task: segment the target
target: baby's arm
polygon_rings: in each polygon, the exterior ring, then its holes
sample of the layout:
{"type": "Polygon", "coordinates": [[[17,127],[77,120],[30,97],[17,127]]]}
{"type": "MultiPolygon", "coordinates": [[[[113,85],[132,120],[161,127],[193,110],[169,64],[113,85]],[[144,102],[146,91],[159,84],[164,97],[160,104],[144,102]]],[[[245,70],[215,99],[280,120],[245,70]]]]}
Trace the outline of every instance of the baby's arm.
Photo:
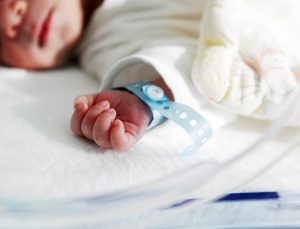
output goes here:
{"type": "MultiPolygon", "coordinates": [[[[74,111],[71,120],[71,128],[74,133],[79,136],[82,136],[93,141],[98,145],[104,148],[112,148],[118,150],[126,150],[130,148],[142,137],[151,121],[152,117],[151,112],[146,104],[133,94],[125,90],[107,90],[102,92],[93,94],[78,96],[74,102],[74,111]]],[[[170,99],[172,99],[172,95],[170,90],[162,79],[152,82],[162,88],[170,99]]]]}

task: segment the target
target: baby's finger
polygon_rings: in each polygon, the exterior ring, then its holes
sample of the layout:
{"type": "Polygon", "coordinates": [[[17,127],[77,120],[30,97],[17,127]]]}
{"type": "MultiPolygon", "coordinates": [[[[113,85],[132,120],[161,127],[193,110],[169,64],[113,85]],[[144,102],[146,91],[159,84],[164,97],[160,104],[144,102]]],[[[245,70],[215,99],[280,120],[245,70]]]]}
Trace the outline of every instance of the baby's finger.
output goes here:
{"type": "Polygon", "coordinates": [[[81,130],[81,126],[82,120],[87,111],[87,109],[81,109],[77,108],[79,109],[75,109],[72,115],[70,125],[71,125],[71,129],[73,132],[75,134],[79,136],[83,136],[83,134],[81,130]]]}
{"type": "Polygon", "coordinates": [[[93,127],[95,123],[96,120],[101,113],[108,109],[110,105],[108,101],[102,101],[92,107],[86,113],[82,120],[81,126],[81,130],[84,136],[87,138],[92,140],[93,138],[93,127]]]}
{"type": "Polygon", "coordinates": [[[97,145],[98,145],[104,148],[109,148],[111,147],[109,131],[113,122],[116,117],[116,112],[114,109],[110,109],[106,111],[99,115],[94,125],[92,136],[93,134],[93,139],[97,145]]]}
{"type": "Polygon", "coordinates": [[[88,95],[82,95],[75,98],[73,103],[74,111],[71,120],[71,129],[76,135],[83,136],[82,129],[81,131],[81,126],[82,120],[88,110],[88,108],[92,106],[95,102],[96,100],[96,96],[95,94],[92,94],[88,95]]]}
{"type": "Polygon", "coordinates": [[[95,103],[96,99],[96,94],[90,94],[88,95],[81,95],[75,98],[74,101],[73,106],[75,110],[85,110],[92,106],[95,103]]]}
{"type": "Polygon", "coordinates": [[[133,146],[137,141],[137,137],[135,134],[131,133],[125,131],[125,128],[123,122],[119,120],[115,120],[115,122],[114,122],[110,132],[110,140],[112,147],[118,150],[126,150],[133,146]]]}

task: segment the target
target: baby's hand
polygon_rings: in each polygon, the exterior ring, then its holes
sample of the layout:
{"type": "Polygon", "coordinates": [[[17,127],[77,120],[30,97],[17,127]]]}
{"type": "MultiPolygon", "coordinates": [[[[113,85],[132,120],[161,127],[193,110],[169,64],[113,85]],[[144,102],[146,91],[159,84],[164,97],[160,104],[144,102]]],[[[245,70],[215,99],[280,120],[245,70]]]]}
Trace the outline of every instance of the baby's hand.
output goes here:
{"type": "Polygon", "coordinates": [[[78,96],[74,102],[74,112],[71,121],[71,129],[76,135],[83,136],[93,141],[98,145],[104,148],[112,148],[118,150],[126,150],[133,146],[141,137],[145,132],[151,120],[152,116],[149,109],[139,98],[127,91],[117,90],[108,90],[103,92],[94,94],[78,96]]]}

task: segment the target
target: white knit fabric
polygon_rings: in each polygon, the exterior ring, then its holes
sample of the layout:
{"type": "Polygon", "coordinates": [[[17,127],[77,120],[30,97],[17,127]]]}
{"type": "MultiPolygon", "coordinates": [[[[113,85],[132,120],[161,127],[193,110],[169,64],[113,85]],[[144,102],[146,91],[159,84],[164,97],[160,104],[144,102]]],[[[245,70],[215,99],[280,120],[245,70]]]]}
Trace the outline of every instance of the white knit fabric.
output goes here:
{"type": "MultiPolygon", "coordinates": [[[[107,0],[96,12],[80,47],[81,63],[90,74],[95,76],[102,82],[102,89],[143,79],[151,80],[157,77],[162,77],[173,91],[176,100],[194,106],[203,100],[203,96],[214,104],[238,114],[248,115],[266,119],[278,118],[279,114],[285,110],[288,101],[300,86],[296,78],[300,60],[297,56],[300,50],[300,25],[290,26],[291,21],[299,21],[300,2],[291,0],[286,1],[282,0],[273,1],[269,0],[240,1],[232,0],[184,0],[154,0],[146,2],[135,0],[107,0]],[[200,93],[196,94],[194,88],[200,93]]],[[[300,120],[300,104],[299,112],[295,114],[291,124],[296,125],[300,120]]]]}
{"type": "MultiPolygon", "coordinates": [[[[268,29],[272,29],[279,34],[283,33],[287,36],[296,32],[294,27],[288,27],[283,23],[288,22],[279,17],[274,17],[273,13],[278,11],[282,6],[282,1],[263,1],[257,2],[251,5],[243,1],[227,0],[213,0],[207,2],[204,15],[201,25],[199,44],[197,56],[194,62],[192,77],[194,84],[198,90],[208,97],[213,103],[232,110],[238,113],[254,116],[266,119],[275,119],[286,110],[290,100],[296,94],[299,87],[299,83],[291,67],[299,67],[290,65],[288,56],[283,48],[289,44],[291,40],[287,40],[282,45],[278,43],[276,36],[269,33],[268,29]],[[270,17],[270,21],[263,20],[265,16],[270,17]],[[248,13],[251,17],[246,17],[248,13]]],[[[290,124],[295,125],[299,124],[300,120],[300,98],[296,103],[299,108],[292,118],[290,124]]],[[[290,9],[299,7],[299,1],[284,1],[290,9]]],[[[294,45],[295,51],[300,49],[297,43],[294,45]]]]}

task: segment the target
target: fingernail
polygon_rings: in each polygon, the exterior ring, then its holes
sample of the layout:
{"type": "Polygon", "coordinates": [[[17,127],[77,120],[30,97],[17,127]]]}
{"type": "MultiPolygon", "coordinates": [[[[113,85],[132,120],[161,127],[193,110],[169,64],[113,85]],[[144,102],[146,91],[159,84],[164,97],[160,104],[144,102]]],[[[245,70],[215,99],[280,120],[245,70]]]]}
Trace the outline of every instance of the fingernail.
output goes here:
{"type": "Polygon", "coordinates": [[[120,126],[121,126],[121,121],[118,119],[117,118],[114,122],[114,126],[117,126],[115,127],[120,126]]]}
{"type": "Polygon", "coordinates": [[[107,101],[103,101],[101,102],[104,107],[107,108],[110,106],[109,102],[107,101]]]}
{"type": "Polygon", "coordinates": [[[86,106],[86,104],[81,102],[78,102],[74,104],[74,106],[76,110],[81,110],[79,111],[85,110],[86,106]]]}
{"type": "Polygon", "coordinates": [[[119,124],[118,119],[116,120],[114,120],[113,124],[114,126],[118,126],[119,124]]]}
{"type": "Polygon", "coordinates": [[[111,114],[114,114],[116,111],[113,109],[108,109],[107,112],[111,114]]]}

